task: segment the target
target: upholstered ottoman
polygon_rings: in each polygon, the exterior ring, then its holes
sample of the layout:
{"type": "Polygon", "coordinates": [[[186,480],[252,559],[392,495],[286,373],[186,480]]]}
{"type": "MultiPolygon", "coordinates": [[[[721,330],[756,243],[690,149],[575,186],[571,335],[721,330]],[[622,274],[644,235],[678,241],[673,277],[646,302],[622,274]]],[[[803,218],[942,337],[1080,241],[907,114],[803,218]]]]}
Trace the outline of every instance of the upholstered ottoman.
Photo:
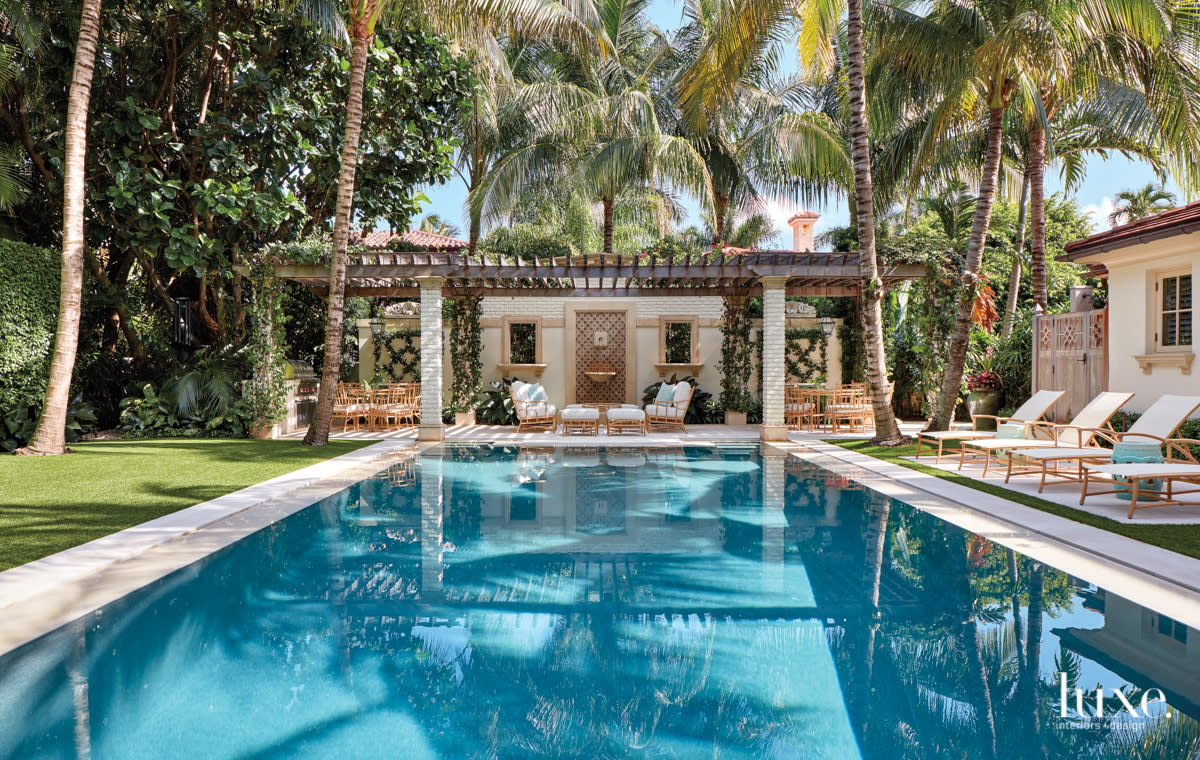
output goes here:
{"type": "Polygon", "coordinates": [[[620,434],[630,430],[645,435],[646,431],[645,420],[645,413],[642,409],[623,407],[614,408],[607,410],[607,432],[611,435],[620,434]]]}
{"type": "Polygon", "coordinates": [[[578,406],[569,406],[560,411],[564,434],[585,434],[598,435],[600,410],[596,408],[589,408],[578,406]]]}

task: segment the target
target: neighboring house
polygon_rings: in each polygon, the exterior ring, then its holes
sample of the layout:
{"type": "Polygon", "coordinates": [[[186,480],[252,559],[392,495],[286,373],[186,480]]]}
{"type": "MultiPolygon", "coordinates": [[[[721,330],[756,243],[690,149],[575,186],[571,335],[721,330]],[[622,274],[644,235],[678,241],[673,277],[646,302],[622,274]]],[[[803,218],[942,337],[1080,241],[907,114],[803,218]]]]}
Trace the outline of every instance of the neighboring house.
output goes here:
{"type": "MultiPolygon", "coordinates": [[[[646,386],[673,375],[697,378],[699,387],[717,397],[721,390],[722,311],[724,300],[721,295],[683,296],[664,294],[623,298],[615,287],[613,296],[485,295],[481,304],[483,388],[503,377],[542,382],[554,404],[639,402],[646,386]]],[[[420,304],[410,301],[388,310],[384,329],[396,338],[380,351],[369,320],[359,320],[360,377],[366,381],[376,374],[396,379],[413,379],[419,352],[420,304]]],[[[836,385],[841,382],[841,350],[836,332],[828,338],[823,360],[812,347],[812,339],[792,331],[787,345],[790,368],[806,375],[791,379],[809,381],[821,376],[836,385]]],[[[384,250],[395,237],[446,251],[467,248],[467,242],[421,232],[393,233],[378,231],[352,237],[369,249],[384,250]],[[418,234],[441,240],[413,240],[418,234]]],[[[819,325],[814,308],[794,301],[786,304],[786,328],[814,334],[819,325]]],[[[816,213],[803,212],[792,217],[794,251],[812,251],[816,213]]],[[[443,366],[451,367],[447,326],[443,366]]],[[[450,388],[451,372],[443,374],[443,387],[450,388]]],[[[601,288],[614,283],[595,283],[601,288]]]]}
{"type": "Polygon", "coordinates": [[[1133,222],[1068,244],[1060,260],[1086,265],[1108,281],[1108,359],[1107,388],[1136,392],[1127,409],[1141,412],[1162,394],[1195,394],[1200,391],[1200,376],[1194,375],[1193,283],[1200,272],[1200,201],[1133,222]]]}

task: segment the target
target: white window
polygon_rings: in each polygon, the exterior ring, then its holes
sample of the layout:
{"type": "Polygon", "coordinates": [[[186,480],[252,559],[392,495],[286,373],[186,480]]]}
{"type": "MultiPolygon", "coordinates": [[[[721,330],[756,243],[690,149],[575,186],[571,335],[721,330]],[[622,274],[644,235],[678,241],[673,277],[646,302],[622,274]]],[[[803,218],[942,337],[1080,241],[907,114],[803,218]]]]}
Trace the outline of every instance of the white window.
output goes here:
{"type": "Polygon", "coordinates": [[[1156,284],[1156,296],[1158,311],[1155,343],[1157,348],[1168,351],[1192,347],[1192,274],[1173,274],[1159,278],[1156,284]]]}

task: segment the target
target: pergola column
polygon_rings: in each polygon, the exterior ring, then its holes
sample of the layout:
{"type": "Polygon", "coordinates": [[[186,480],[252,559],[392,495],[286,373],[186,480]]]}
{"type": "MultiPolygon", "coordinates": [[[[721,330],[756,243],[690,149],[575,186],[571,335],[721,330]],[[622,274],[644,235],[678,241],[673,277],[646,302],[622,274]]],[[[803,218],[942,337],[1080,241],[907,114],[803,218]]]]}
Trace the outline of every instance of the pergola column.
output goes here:
{"type": "Polygon", "coordinates": [[[443,350],[442,299],[441,289],[445,278],[438,276],[416,277],[420,287],[420,331],[421,419],[418,435],[418,440],[439,441],[444,439],[442,420],[443,350]]]}
{"type": "Polygon", "coordinates": [[[787,430],[784,413],[785,395],[785,376],[786,326],[785,303],[786,285],[789,277],[762,277],[763,323],[761,336],[763,347],[761,372],[763,393],[763,420],[760,432],[762,441],[787,441],[787,430]]]}

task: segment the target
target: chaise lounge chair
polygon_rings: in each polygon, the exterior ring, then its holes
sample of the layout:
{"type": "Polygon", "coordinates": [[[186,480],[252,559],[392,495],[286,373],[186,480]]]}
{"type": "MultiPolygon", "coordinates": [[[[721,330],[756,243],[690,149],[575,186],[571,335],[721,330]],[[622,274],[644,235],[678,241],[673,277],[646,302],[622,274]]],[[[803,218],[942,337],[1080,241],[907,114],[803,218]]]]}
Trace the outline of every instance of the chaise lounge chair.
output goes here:
{"type": "MultiPolygon", "coordinates": [[[[1093,439],[1115,446],[1119,444],[1139,444],[1153,448],[1161,457],[1161,448],[1174,433],[1200,406],[1200,396],[1164,395],[1151,405],[1125,433],[1116,434],[1103,430],[1092,430],[1093,439]]],[[[1096,445],[1076,447],[1059,445],[1050,447],[1013,449],[1008,452],[1010,459],[1021,459],[1029,464],[1018,473],[1010,460],[1010,474],[1040,473],[1039,493],[1043,490],[1048,477],[1056,477],[1071,481],[1083,481],[1085,466],[1111,463],[1114,449],[1096,445]],[[1062,472],[1059,465],[1075,463],[1074,471],[1062,472]]]]}
{"type": "MultiPolygon", "coordinates": [[[[1069,423],[1057,424],[1046,421],[1028,423],[1032,434],[1030,439],[997,438],[963,441],[960,445],[961,453],[958,467],[960,471],[970,455],[974,459],[982,458],[984,462],[983,478],[987,476],[991,464],[999,461],[999,457],[1008,451],[1025,448],[1070,445],[1077,447],[1092,445],[1095,435],[1095,430],[1104,429],[1111,431],[1109,420],[1135,394],[1119,392],[1102,392],[1077,413],[1069,423]]],[[[1011,457],[1008,464],[1011,473],[1011,457]]]]}
{"type": "Polygon", "coordinates": [[[1130,491],[1130,506],[1128,516],[1131,520],[1136,510],[1154,507],[1176,505],[1200,506],[1200,502],[1178,500],[1179,495],[1200,492],[1200,463],[1188,448],[1200,446],[1200,441],[1192,439],[1173,439],[1166,442],[1166,457],[1163,463],[1135,463],[1096,465],[1084,465],[1080,501],[1082,506],[1088,496],[1116,493],[1120,491],[1130,491]],[[1092,483],[1101,483],[1112,488],[1098,491],[1089,489],[1092,483]],[[1197,486],[1188,490],[1178,490],[1176,483],[1197,486]],[[1163,481],[1163,485],[1158,488],[1142,481],[1163,481]],[[1148,501],[1138,503],[1141,497],[1147,497],[1148,501]]]}
{"type": "Polygon", "coordinates": [[[936,441],[937,447],[937,458],[934,463],[939,463],[943,453],[943,446],[948,441],[959,441],[961,446],[961,441],[996,438],[1002,425],[1008,423],[1025,424],[1021,435],[1016,437],[1027,439],[1031,437],[1031,423],[1041,420],[1052,406],[1064,395],[1066,391],[1042,390],[1034,394],[1009,417],[1000,417],[993,415],[974,415],[972,422],[972,429],[966,430],[924,431],[918,434],[917,450],[915,458],[919,458],[923,441],[932,446],[936,441]],[[978,421],[989,418],[996,422],[997,432],[978,430],[978,421]]]}

